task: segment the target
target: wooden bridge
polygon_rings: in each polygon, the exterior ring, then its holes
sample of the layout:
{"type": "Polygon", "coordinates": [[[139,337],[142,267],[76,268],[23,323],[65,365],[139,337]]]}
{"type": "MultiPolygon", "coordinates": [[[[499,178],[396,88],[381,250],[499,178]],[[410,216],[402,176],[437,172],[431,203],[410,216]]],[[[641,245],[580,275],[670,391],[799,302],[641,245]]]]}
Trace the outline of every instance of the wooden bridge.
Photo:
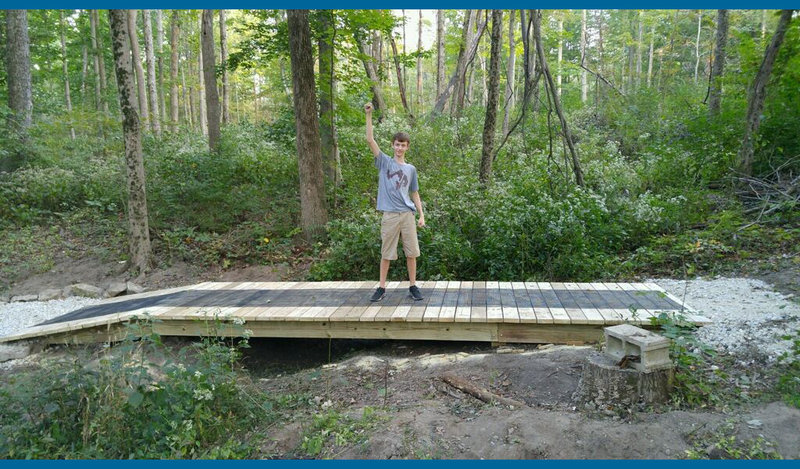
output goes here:
{"type": "Polygon", "coordinates": [[[54,343],[89,343],[118,341],[126,336],[133,321],[148,318],[156,334],[177,336],[239,336],[245,333],[253,337],[334,338],[482,341],[498,343],[583,343],[601,340],[604,326],[626,323],[651,327],[651,318],[663,313],[684,315],[688,321],[701,325],[711,323],[654,283],[570,283],[439,281],[417,282],[426,299],[414,302],[409,295],[407,282],[388,282],[386,297],[376,304],[368,301],[378,282],[213,282],[110,299],[100,304],[86,307],[0,339],[0,343],[26,339],[54,343]]]}

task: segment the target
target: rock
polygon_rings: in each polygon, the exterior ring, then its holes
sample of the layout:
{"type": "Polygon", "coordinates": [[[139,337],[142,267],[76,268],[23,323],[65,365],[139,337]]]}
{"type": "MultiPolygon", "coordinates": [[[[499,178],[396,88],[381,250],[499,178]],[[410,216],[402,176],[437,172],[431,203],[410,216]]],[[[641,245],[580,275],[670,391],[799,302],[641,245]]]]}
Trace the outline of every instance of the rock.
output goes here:
{"type": "Polygon", "coordinates": [[[127,293],[130,294],[136,294],[141,293],[145,291],[144,288],[130,281],[129,280],[126,284],[127,293]]]}
{"type": "Polygon", "coordinates": [[[48,289],[39,293],[38,298],[39,301],[47,301],[62,298],[62,289],[48,289]]]}
{"type": "Polygon", "coordinates": [[[26,302],[37,301],[38,299],[38,295],[19,295],[11,297],[11,302],[26,302]]]}
{"type": "Polygon", "coordinates": [[[31,354],[31,346],[26,343],[17,343],[15,344],[0,344],[0,362],[23,358],[31,354]]]}
{"type": "Polygon", "coordinates": [[[125,282],[112,282],[106,290],[106,296],[110,298],[118,296],[126,292],[128,288],[125,282]]]}
{"type": "Polygon", "coordinates": [[[749,427],[752,428],[758,428],[762,426],[763,425],[761,421],[757,419],[754,419],[746,422],[749,427]]]}
{"type": "Polygon", "coordinates": [[[72,296],[73,296],[72,286],[67,286],[63,288],[62,293],[62,297],[64,298],[68,298],[72,296]]]}
{"type": "Polygon", "coordinates": [[[103,291],[101,288],[87,284],[81,283],[79,284],[74,284],[70,287],[72,291],[73,295],[78,296],[92,298],[103,298],[103,291]]]}

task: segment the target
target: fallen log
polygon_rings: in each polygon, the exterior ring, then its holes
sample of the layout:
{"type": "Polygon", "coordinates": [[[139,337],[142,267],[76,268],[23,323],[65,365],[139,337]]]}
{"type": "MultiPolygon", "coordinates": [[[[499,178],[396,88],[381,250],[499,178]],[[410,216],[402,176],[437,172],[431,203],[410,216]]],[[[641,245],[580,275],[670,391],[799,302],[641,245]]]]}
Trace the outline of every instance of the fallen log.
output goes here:
{"type": "Polygon", "coordinates": [[[484,402],[491,404],[497,403],[516,408],[524,407],[525,403],[498,395],[486,389],[471,383],[451,373],[446,373],[441,378],[443,382],[484,402]]]}

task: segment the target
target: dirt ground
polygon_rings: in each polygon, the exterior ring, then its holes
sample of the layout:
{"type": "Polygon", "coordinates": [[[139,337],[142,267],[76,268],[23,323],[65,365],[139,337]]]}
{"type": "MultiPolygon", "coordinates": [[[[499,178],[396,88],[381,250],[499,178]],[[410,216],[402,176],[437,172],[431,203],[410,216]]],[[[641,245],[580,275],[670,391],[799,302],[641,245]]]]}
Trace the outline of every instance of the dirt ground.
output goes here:
{"type": "MultiPolygon", "coordinates": [[[[379,415],[360,438],[340,444],[328,444],[314,457],[394,459],[399,458],[540,459],[583,458],[685,458],[692,449],[701,456],[714,458],[727,456],[719,441],[732,436],[745,445],[775,451],[784,458],[800,458],[800,411],[780,402],[739,404],[724,411],[678,411],[663,407],[616,408],[609,406],[582,406],[575,396],[585,359],[598,346],[508,346],[496,348],[484,343],[441,342],[273,339],[253,339],[243,362],[254,382],[268,393],[309,396],[310,410],[298,413],[296,419],[272,429],[270,442],[262,447],[262,457],[310,457],[299,449],[315,416],[335,411],[358,420],[367,408],[379,415]],[[524,402],[518,409],[488,404],[444,383],[441,378],[447,372],[501,396],[524,402]]],[[[104,286],[114,280],[124,280],[124,267],[89,259],[57,264],[50,272],[29,277],[12,286],[11,295],[35,293],[47,288],[63,287],[78,281],[104,286]]],[[[188,264],[179,264],[152,273],[143,285],[150,290],[208,281],[283,281],[298,275],[287,268],[258,266],[226,271],[199,271],[188,264]]],[[[782,289],[791,291],[791,274],[776,274],[782,289]]]]}

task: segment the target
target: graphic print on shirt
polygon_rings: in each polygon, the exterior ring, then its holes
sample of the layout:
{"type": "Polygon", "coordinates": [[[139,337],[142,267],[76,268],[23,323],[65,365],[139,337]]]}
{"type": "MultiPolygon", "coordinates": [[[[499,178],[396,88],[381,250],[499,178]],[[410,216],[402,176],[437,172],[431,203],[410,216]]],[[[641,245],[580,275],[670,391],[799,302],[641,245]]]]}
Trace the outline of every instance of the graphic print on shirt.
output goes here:
{"type": "Polygon", "coordinates": [[[408,186],[409,181],[407,176],[403,172],[403,171],[399,169],[395,173],[391,173],[389,169],[386,169],[386,175],[388,180],[391,181],[393,177],[397,176],[398,180],[395,184],[398,191],[402,187],[408,186]]]}

